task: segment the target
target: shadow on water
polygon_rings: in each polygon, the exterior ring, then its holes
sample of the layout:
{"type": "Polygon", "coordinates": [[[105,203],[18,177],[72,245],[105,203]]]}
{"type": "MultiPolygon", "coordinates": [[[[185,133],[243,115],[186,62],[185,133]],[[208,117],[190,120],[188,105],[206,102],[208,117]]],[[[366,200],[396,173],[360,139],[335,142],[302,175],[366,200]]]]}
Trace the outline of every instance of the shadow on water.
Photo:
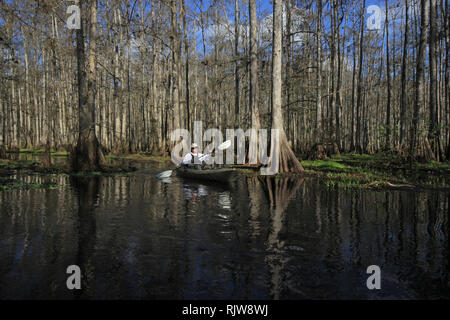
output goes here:
{"type": "Polygon", "coordinates": [[[97,298],[110,299],[335,299],[450,298],[449,269],[449,193],[433,191],[424,192],[351,190],[325,187],[320,181],[295,178],[242,177],[228,186],[201,183],[173,177],[169,183],[158,181],[154,175],[141,172],[131,176],[81,177],[27,175],[14,177],[29,182],[39,183],[52,178],[59,186],[56,190],[36,189],[0,192],[0,299],[26,298],[71,299],[97,298]],[[82,269],[82,291],[68,291],[66,268],[74,263],[82,269]],[[368,291],[366,268],[374,263],[382,269],[382,290],[368,291]]]}

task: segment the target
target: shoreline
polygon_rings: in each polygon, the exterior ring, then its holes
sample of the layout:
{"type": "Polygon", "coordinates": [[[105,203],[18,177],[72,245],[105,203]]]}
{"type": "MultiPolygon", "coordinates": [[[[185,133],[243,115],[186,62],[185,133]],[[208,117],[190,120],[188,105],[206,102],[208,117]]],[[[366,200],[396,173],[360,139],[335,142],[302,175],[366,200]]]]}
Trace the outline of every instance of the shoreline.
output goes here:
{"type": "MultiPolygon", "coordinates": [[[[300,160],[305,170],[301,176],[320,179],[327,187],[357,188],[379,190],[423,190],[450,191],[450,161],[445,162],[413,163],[406,163],[389,154],[379,154],[373,155],[361,154],[343,154],[333,156],[325,160],[300,160]]],[[[121,163],[107,165],[104,171],[96,172],[71,172],[67,165],[61,164],[61,160],[68,157],[68,152],[55,151],[51,152],[52,159],[58,159],[59,164],[54,164],[49,168],[41,167],[39,159],[18,159],[23,155],[39,156],[43,153],[41,149],[35,150],[24,149],[20,151],[8,152],[12,159],[0,159],[0,177],[4,177],[12,174],[14,170],[26,170],[43,174],[65,174],[77,176],[82,176],[128,174],[137,170],[131,163],[135,162],[145,162],[168,166],[172,165],[170,157],[153,155],[142,153],[118,155],[105,155],[106,159],[113,162],[122,160],[121,163]]],[[[248,175],[256,175],[255,171],[250,167],[241,166],[237,169],[248,175]]],[[[4,183],[4,178],[0,182],[0,190],[9,190],[4,183]]]]}

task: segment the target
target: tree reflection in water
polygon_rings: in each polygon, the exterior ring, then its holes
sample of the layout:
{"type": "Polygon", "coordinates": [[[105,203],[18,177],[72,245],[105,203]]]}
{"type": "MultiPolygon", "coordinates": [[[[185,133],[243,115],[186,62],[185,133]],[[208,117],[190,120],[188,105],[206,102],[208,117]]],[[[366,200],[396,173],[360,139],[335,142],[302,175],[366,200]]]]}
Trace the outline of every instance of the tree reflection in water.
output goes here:
{"type": "Polygon", "coordinates": [[[154,298],[205,299],[228,298],[234,299],[301,298],[331,299],[428,298],[450,297],[449,270],[449,193],[430,190],[418,192],[394,191],[377,191],[327,187],[320,181],[312,179],[253,177],[242,177],[227,187],[174,178],[171,184],[158,181],[151,175],[96,177],[39,176],[25,174],[15,177],[29,183],[41,183],[50,178],[60,186],[55,190],[37,189],[0,192],[0,298],[76,298],[129,299],[154,298]],[[367,265],[378,264],[382,271],[382,291],[368,291],[365,285],[367,265]],[[81,293],[66,289],[67,266],[78,263],[83,273],[81,293]]]}
{"type": "Polygon", "coordinates": [[[73,176],[70,180],[78,199],[78,211],[77,220],[78,230],[78,251],[74,263],[80,267],[82,276],[82,286],[81,290],[75,290],[74,293],[80,298],[93,297],[95,288],[95,270],[94,253],[96,242],[97,233],[95,207],[99,193],[99,177],[83,177],[73,176]]]}
{"type": "Polygon", "coordinates": [[[284,265],[289,261],[289,257],[283,254],[285,251],[285,242],[280,239],[280,234],[284,225],[284,215],[291,201],[296,195],[300,186],[304,183],[304,178],[292,177],[263,177],[260,178],[270,206],[271,226],[271,230],[267,240],[269,253],[266,257],[266,261],[270,267],[272,287],[271,292],[273,299],[280,299],[280,291],[282,290],[283,280],[281,275],[284,265]]]}

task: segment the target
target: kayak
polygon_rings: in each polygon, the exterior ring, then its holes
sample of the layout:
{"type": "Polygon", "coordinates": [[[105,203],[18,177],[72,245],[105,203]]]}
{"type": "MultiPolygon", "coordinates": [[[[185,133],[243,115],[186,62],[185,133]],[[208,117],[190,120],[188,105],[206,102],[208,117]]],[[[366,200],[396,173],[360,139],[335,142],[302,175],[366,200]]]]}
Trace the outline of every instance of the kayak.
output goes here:
{"type": "Polygon", "coordinates": [[[207,169],[201,170],[181,167],[176,170],[177,175],[185,178],[199,180],[204,180],[220,182],[227,182],[231,181],[237,177],[237,171],[231,168],[227,168],[207,169]]]}

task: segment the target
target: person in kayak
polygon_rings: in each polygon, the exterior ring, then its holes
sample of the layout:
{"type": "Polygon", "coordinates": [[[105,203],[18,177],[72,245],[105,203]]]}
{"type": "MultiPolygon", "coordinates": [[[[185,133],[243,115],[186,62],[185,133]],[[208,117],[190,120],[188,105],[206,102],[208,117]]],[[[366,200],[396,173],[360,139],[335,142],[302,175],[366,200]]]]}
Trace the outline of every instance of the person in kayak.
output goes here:
{"type": "Polygon", "coordinates": [[[181,165],[185,167],[191,168],[200,169],[205,165],[205,161],[209,159],[211,156],[211,152],[214,150],[210,150],[210,152],[206,154],[199,153],[198,150],[198,145],[194,142],[191,146],[191,152],[187,153],[183,158],[181,165]],[[198,159],[198,163],[195,163],[195,159],[198,159]]]}

